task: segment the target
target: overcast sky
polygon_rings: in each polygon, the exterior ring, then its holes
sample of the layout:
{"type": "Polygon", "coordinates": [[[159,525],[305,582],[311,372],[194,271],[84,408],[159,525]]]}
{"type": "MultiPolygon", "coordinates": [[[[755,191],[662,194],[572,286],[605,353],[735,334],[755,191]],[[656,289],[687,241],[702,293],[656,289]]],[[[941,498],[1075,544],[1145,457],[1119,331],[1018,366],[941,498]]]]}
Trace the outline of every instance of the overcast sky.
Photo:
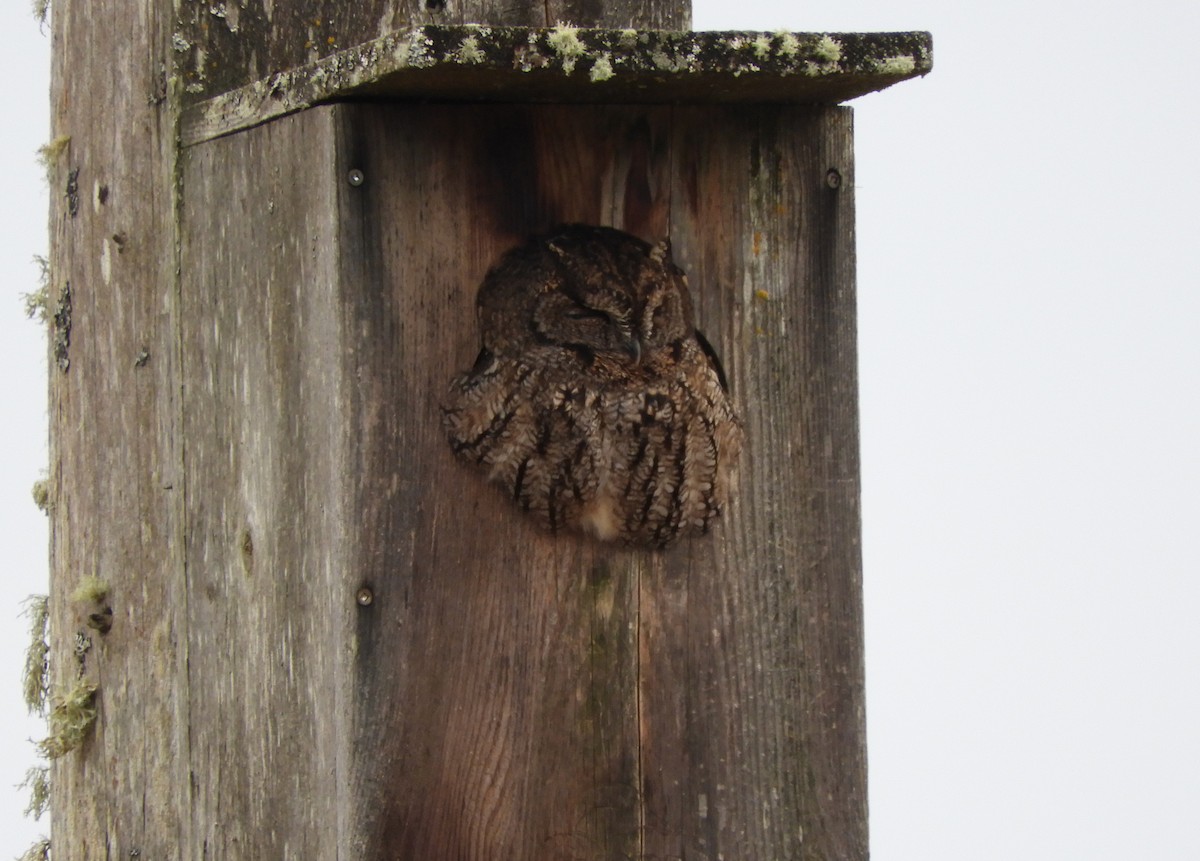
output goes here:
{"type": "MultiPolygon", "coordinates": [[[[818,31],[931,30],[936,44],[934,73],[856,102],[861,386],[872,852],[875,861],[1190,859],[1197,857],[1195,820],[1200,806],[1200,657],[1198,525],[1200,521],[1200,283],[1196,36],[1200,28],[1198,4],[927,0],[815,3],[695,0],[695,28],[818,31]]],[[[6,286],[0,294],[4,445],[0,447],[0,523],[9,560],[0,587],[0,793],[1,859],[21,852],[48,824],[23,820],[24,794],[9,789],[36,760],[28,740],[43,730],[24,716],[18,687],[26,631],[19,602],[46,587],[46,526],[28,491],[46,465],[45,349],[42,328],[24,319],[20,294],[38,287],[33,255],[46,253],[47,192],[33,152],[48,138],[48,43],[22,0],[0,4],[4,116],[0,250],[6,286]]]]}

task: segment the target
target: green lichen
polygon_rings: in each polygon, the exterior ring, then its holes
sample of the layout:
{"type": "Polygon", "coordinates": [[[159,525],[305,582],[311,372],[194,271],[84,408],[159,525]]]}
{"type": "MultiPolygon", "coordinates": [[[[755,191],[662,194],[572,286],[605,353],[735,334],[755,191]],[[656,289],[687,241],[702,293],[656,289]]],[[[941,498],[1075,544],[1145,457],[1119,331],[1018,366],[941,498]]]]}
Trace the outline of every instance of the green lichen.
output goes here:
{"type": "Polygon", "coordinates": [[[637,46],[639,33],[636,29],[623,29],[619,32],[618,41],[618,46],[623,49],[630,50],[637,46]]]}
{"type": "Polygon", "coordinates": [[[80,679],[69,689],[63,690],[51,696],[48,720],[49,735],[36,745],[40,754],[47,759],[57,759],[78,748],[95,722],[97,714],[95,703],[96,686],[80,679]]]}
{"type": "Polygon", "coordinates": [[[752,43],[753,52],[757,58],[764,60],[770,57],[772,49],[772,39],[770,35],[762,34],[757,37],[752,43]]]}
{"type": "Polygon", "coordinates": [[[49,615],[47,595],[33,595],[25,600],[23,614],[30,619],[29,637],[22,677],[23,698],[29,712],[41,714],[45,711],[48,689],[49,657],[48,630],[49,615]]]}
{"type": "Polygon", "coordinates": [[[409,34],[407,41],[398,44],[394,52],[397,57],[403,59],[403,64],[415,68],[424,68],[434,65],[437,56],[432,54],[430,50],[433,46],[433,41],[419,29],[414,28],[409,34]]]}
{"type": "Polygon", "coordinates": [[[453,58],[464,64],[477,64],[483,62],[486,58],[484,52],[480,49],[478,40],[474,35],[465,37],[459,47],[453,54],[453,58]]]}
{"type": "Polygon", "coordinates": [[[49,280],[49,264],[48,259],[40,255],[34,255],[33,260],[39,269],[39,287],[36,291],[20,294],[23,303],[26,316],[31,319],[37,319],[44,323],[49,321],[50,317],[49,280]]]}
{"type": "Polygon", "coordinates": [[[16,861],[49,861],[51,844],[49,839],[42,838],[29,847],[16,861]]]}
{"type": "Polygon", "coordinates": [[[886,60],[877,61],[875,65],[875,70],[881,74],[896,75],[903,75],[912,73],[916,67],[916,60],[910,55],[904,55],[887,58],[886,60]]]}
{"type": "Polygon", "coordinates": [[[812,53],[816,60],[809,60],[804,63],[804,69],[807,74],[814,76],[829,75],[839,73],[839,63],[843,55],[841,43],[836,39],[828,35],[823,35],[817,41],[813,47],[812,53]]]}
{"type": "Polygon", "coordinates": [[[780,56],[788,60],[794,60],[799,51],[800,43],[796,36],[790,32],[785,30],[780,30],[775,34],[779,41],[777,52],[780,56]]]}
{"type": "Polygon", "coordinates": [[[589,73],[591,81],[595,82],[607,80],[614,76],[614,72],[609,53],[605,52],[600,55],[595,61],[589,73]]]}
{"type": "MultiPolygon", "coordinates": [[[[681,51],[682,46],[667,42],[665,47],[655,51],[650,56],[650,60],[655,68],[665,72],[676,73],[694,72],[702,68],[701,47],[697,45],[692,45],[686,54],[681,51]]],[[[730,41],[731,48],[735,40],[740,47],[750,44],[736,39],[730,41]]],[[[745,68],[758,68],[752,64],[745,64],[745,68]]]]}
{"type": "Polygon", "coordinates": [[[572,73],[579,58],[585,54],[586,50],[578,35],[578,28],[559,22],[547,36],[547,42],[550,47],[560,58],[564,72],[568,75],[572,73]]]}
{"type": "Polygon", "coordinates": [[[39,25],[45,25],[49,11],[50,4],[50,0],[32,0],[32,12],[39,25]]]}
{"type": "Polygon", "coordinates": [[[30,794],[29,801],[24,812],[26,816],[36,820],[42,817],[48,807],[50,794],[49,769],[45,766],[35,766],[27,769],[25,777],[19,788],[28,789],[30,794]]]}
{"type": "Polygon", "coordinates": [[[44,286],[34,291],[20,294],[24,312],[29,319],[34,319],[47,323],[50,317],[49,304],[50,304],[48,287],[44,286]]]}
{"type": "Polygon", "coordinates": [[[48,179],[60,159],[67,150],[71,140],[70,135],[59,135],[39,148],[37,152],[37,157],[45,172],[48,179]]]}
{"type": "Polygon", "coordinates": [[[839,41],[828,35],[824,35],[817,42],[814,48],[814,54],[820,59],[828,63],[836,63],[840,61],[842,57],[842,46],[839,41]]]}
{"type": "Polygon", "coordinates": [[[34,502],[38,509],[44,513],[49,514],[51,508],[50,493],[50,483],[48,479],[39,479],[32,485],[31,494],[34,502]]]}
{"type": "Polygon", "coordinates": [[[83,577],[76,589],[71,593],[71,602],[90,605],[103,603],[109,595],[109,586],[105,581],[94,575],[88,575],[83,577]]]}

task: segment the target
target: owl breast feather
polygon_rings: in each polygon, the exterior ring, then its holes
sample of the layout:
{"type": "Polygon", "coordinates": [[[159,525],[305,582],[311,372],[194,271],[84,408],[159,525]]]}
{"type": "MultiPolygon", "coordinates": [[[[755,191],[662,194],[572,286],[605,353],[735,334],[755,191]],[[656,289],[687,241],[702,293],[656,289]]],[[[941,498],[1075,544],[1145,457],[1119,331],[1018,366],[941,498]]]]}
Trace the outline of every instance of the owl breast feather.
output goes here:
{"type": "Polygon", "coordinates": [[[570,529],[629,544],[664,547],[686,534],[706,532],[727,502],[742,438],[740,424],[714,367],[693,338],[645,359],[634,373],[608,374],[595,367],[580,370],[553,348],[535,348],[520,357],[490,356],[453,381],[443,410],[445,427],[455,454],[478,468],[542,525],[551,530],[570,529]]]}

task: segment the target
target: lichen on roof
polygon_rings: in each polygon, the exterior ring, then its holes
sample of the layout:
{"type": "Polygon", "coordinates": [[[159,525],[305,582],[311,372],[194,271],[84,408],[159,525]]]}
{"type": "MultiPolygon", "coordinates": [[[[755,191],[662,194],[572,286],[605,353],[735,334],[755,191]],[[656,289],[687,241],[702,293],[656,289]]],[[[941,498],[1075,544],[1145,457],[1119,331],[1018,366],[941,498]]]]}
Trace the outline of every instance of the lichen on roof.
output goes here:
{"type": "MultiPolygon", "coordinates": [[[[273,75],[237,89],[192,102],[184,111],[182,138],[186,146],[324,102],[357,97],[453,101],[677,103],[783,103],[836,104],[927,72],[932,68],[932,42],[928,33],[872,33],[710,32],[590,29],[559,23],[549,28],[424,25],[399,31],[273,75]]],[[[208,85],[198,78],[186,92],[208,85]]]]}
{"type": "Polygon", "coordinates": [[[571,74],[575,67],[577,60],[588,52],[578,34],[578,28],[559,22],[549,33],[546,37],[546,41],[551,50],[560,58],[564,73],[571,74]]]}

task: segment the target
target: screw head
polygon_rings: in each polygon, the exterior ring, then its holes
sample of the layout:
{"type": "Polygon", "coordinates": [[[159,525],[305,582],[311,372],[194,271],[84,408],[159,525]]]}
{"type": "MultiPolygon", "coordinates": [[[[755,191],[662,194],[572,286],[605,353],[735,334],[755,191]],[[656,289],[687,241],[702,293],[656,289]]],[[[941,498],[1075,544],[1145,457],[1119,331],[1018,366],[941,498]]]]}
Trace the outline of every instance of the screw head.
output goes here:
{"type": "Polygon", "coordinates": [[[373,591],[368,587],[363,586],[357,591],[356,598],[358,605],[363,606],[368,606],[373,603],[374,598],[373,591]]]}
{"type": "Polygon", "coordinates": [[[354,187],[359,187],[363,185],[365,181],[365,175],[362,170],[356,168],[350,170],[347,178],[350,185],[354,187]]]}
{"type": "Polygon", "coordinates": [[[842,184],[842,175],[836,168],[831,168],[827,171],[826,178],[826,185],[832,189],[838,189],[842,184]]]}

